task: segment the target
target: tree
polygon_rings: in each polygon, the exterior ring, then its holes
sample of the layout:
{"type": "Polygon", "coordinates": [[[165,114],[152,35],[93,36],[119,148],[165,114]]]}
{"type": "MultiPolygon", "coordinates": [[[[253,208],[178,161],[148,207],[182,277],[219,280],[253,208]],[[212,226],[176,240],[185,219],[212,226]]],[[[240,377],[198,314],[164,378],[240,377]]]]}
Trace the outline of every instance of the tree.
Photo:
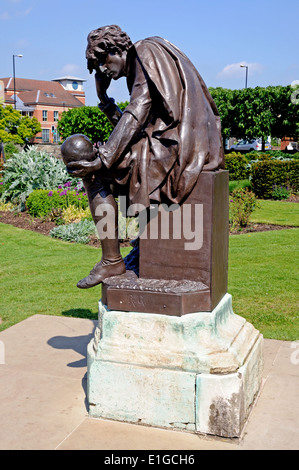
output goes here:
{"type": "Polygon", "coordinates": [[[275,118],[271,109],[271,97],[266,88],[257,87],[255,88],[250,88],[239,90],[237,90],[237,98],[235,101],[235,114],[237,119],[234,124],[235,133],[235,137],[240,138],[250,138],[261,137],[263,142],[271,133],[275,118]]]}
{"type": "Polygon", "coordinates": [[[270,92],[276,97],[272,101],[271,105],[272,107],[272,111],[275,116],[275,121],[272,128],[272,135],[280,138],[287,136],[294,138],[299,138],[299,134],[298,103],[293,99],[294,87],[290,86],[278,86],[274,87],[268,87],[270,92]]]}
{"type": "Polygon", "coordinates": [[[232,136],[232,128],[234,120],[234,90],[227,89],[220,87],[215,88],[208,88],[217,106],[221,119],[221,124],[223,140],[232,136]]]}
{"type": "MultiPolygon", "coordinates": [[[[79,133],[85,134],[93,143],[102,142],[106,142],[111,134],[113,127],[103,112],[96,106],[83,106],[85,107],[75,108],[63,112],[57,126],[59,134],[64,140],[68,137],[74,134],[79,133]]],[[[117,103],[121,110],[122,110],[126,107],[128,103],[117,103]]]]}
{"type": "Polygon", "coordinates": [[[35,136],[39,132],[41,132],[41,127],[39,121],[34,117],[22,116],[20,112],[16,110],[11,106],[6,106],[0,105],[0,140],[5,143],[9,142],[13,142],[21,145],[25,143],[27,139],[29,140],[35,136]]]}
{"type": "Polygon", "coordinates": [[[220,88],[210,88],[211,94],[218,108],[222,124],[222,132],[224,137],[249,138],[261,137],[264,144],[266,136],[272,136],[281,138],[287,135],[295,137],[299,136],[298,111],[298,106],[292,99],[292,94],[295,90],[290,86],[271,86],[264,88],[260,87],[237,90],[228,90],[220,88]]]}

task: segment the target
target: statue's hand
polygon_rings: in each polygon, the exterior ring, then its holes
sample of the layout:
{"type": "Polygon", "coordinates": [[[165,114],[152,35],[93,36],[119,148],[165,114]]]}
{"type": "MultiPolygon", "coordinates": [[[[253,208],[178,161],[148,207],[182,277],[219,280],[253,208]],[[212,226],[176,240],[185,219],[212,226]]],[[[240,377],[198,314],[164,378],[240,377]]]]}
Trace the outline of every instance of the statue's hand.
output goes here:
{"type": "Polygon", "coordinates": [[[109,99],[106,92],[111,82],[111,78],[98,71],[95,74],[95,81],[97,94],[101,102],[104,106],[109,99]]]}
{"type": "Polygon", "coordinates": [[[78,177],[83,178],[101,169],[102,165],[102,161],[98,156],[96,159],[90,162],[85,160],[70,162],[68,163],[66,168],[69,174],[74,177],[78,177]]]}

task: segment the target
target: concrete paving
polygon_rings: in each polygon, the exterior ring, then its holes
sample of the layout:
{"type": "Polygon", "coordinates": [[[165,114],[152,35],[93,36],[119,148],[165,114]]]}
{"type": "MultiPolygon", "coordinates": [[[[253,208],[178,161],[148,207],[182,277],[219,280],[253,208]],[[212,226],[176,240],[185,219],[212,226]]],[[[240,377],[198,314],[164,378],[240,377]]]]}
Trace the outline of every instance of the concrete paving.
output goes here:
{"type": "Polygon", "coordinates": [[[93,335],[96,322],[84,319],[52,316],[35,315],[0,333],[0,450],[11,450],[105,450],[109,451],[126,450],[250,450],[299,450],[299,344],[284,341],[264,340],[265,360],[263,383],[260,394],[252,410],[240,439],[225,439],[99,419],[89,418],[86,400],[86,348],[93,335]]]}

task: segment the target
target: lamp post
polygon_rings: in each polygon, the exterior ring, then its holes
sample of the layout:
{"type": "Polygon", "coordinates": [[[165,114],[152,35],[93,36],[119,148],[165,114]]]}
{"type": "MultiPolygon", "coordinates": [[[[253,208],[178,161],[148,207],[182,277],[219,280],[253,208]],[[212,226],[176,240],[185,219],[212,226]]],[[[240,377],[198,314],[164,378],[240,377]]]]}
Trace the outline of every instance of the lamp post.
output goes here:
{"type": "Polygon", "coordinates": [[[240,67],[245,68],[246,68],[246,73],[245,84],[245,88],[247,88],[248,74],[248,66],[244,65],[240,65],[240,67]]]}
{"type": "Polygon", "coordinates": [[[16,109],[16,91],[15,74],[15,57],[23,58],[22,57],[24,56],[21,54],[16,54],[18,55],[13,55],[13,75],[14,91],[14,109],[16,109]]]}

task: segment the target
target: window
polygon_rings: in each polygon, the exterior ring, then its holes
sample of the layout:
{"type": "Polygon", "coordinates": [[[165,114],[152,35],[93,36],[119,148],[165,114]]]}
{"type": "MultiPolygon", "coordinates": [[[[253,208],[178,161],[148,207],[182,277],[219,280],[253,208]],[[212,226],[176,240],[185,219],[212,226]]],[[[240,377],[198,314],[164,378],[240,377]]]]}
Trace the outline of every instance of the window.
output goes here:
{"type": "Polygon", "coordinates": [[[54,122],[57,122],[59,117],[59,111],[54,111],[54,122]]]}
{"type": "Polygon", "coordinates": [[[42,129],[42,142],[46,143],[50,142],[49,133],[50,135],[49,129],[42,129]]]}
{"type": "Polygon", "coordinates": [[[33,117],[33,111],[23,111],[21,112],[22,116],[26,116],[33,117]]]}
{"type": "Polygon", "coordinates": [[[43,121],[47,121],[48,119],[48,111],[47,110],[43,110],[42,113],[43,121]]]}
{"type": "Polygon", "coordinates": [[[58,143],[60,141],[60,137],[58,132],[54,125],[52,125],[51,132],[52,130],[53,143],[58,143]]]}
{"type": "Polygon", "coordinates": [[[60,141],[60,137],[58,132],[56,129],[54,134],[53,132],[53,143],[58,143],[60,141]]]}

